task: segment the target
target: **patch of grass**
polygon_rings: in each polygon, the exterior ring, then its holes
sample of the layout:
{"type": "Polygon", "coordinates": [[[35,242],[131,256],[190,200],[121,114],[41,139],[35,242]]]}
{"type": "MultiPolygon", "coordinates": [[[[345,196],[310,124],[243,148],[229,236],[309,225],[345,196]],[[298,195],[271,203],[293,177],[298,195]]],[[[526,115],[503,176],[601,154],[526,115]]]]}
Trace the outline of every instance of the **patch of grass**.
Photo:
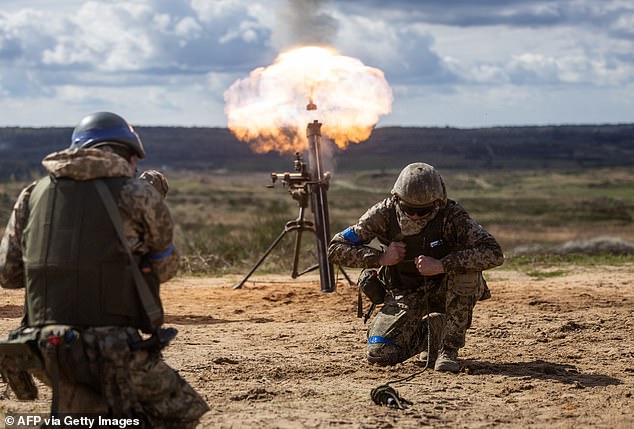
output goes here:
{"type": "Polygon", "coordinates": [[[0,183],[0,229],[3,230],[7,223],[15,202],[22,189],[27,186],[30,182],[16,181],[10,181],[6,182],[0,183]]]}
{"type": "MultiPolygon", "coordinates": [[[[267,207],[263,207],[260,216],[250,218],[245,224],[233,225],[218,223],[207,225],[196,224],[181,228],[176,241],[183,250],[183,261],[181,272],[188,275],[206,275],[247,272],[267,250],[284,230],[286,222],[292,219],[277,211],[278,205],[273,203],[267,207]]],[[[296,231],[287,232],[263,262],[257,271],[261,273],[270,272],[278,272],[284,269],[291,270],[293,261],[296,231]]],[[[305,230],[302,234],[299,255],[299,272],[316,262],[316,250],[314,234],[305,230]]]]}
{"type": "MultiPolygon", "coordinates": [[[[525,255],[507,258],[503,267],[525,272],[531,276],[530,272],[545,272],[542,270],[554,267],[559,267],[565,264],[581,266],[601,266],[605,265],[618,266],[634,264],[634,255],[621,255],[603,254],[595,255],[573,254],[562,255],[558,254],[537,254],[533,255],[525,255]]],[[[549,272],[557,272],[556,271],[547,271],[549,272]]]]}
{"type": "MultiPolygon", "coordinates": [[[[567,269],[564,264],[593,265],[620,265],[634,263],[634,256],[558,254],[551,250],[564,243],[607,235],[634,242],[634,171],[627,168],[563,170],[472,170],[447,168],[440,171],[446,182],[449,197],[459,202],[475,219],[496,236],[509,255],[521,247],[541,247],[528,255],[508,257],[504,267],[521,270],[535,277],[555,276],[567,269]]],[[[297,217],[298,205],[279,182],[274,190],[264,188],[271,183],[268,172],[234,171],[207,173],[186,171],[169,173],[170,189],[167,199],[176,227],[176,244],[183,258],[182,272],[188,274],[221,275],[227,273],[246,273],[283,229],[286,222],[297,217]]],[[[389,195],[399,170],[385,168],[377,157],[376,165],[363,165],[356,172],[351,164],[335,171],[328,194],[331,234],[336,233],[354,223],[369,207],[389,195]]],[[[266,260],[257,272],[290,272],[295,236],[293,232],[285,237],[266,260]]],[[[21,189],[30,182],[0,182],[0,233],[6,224],[14,202],[21,189]]],[[[316,262],[315,237],[307,231],[303,236],[300,263],[308,267],[316,262]]],[[[313,221],[313,215],[309,207],[306,211],[306,220],[313,221]]]]}
{"type": "MultiPolygon", "coordinates": [[[[473,217],[488,229],[506,231],[500,238],[501,247],[510,250],[516,245],[548,244],[549,248],[580,237],[593,238],[592,231],[609,231],[610,235],[630,240],[634,239],[631,223],[634,213],[634,174],[628,170],[615,168],[571,171],[472,170],[442,170],[447,186],[449,197],[460,202],[473,217]]],[[[182,271],[189,273],[221,274],[229,272],[240,273],[249,270],[283,228],[285,222],[297,216],[297,206],[283,187],[264,189],[269,179],[267,174],[188,175],[187,180],[176,177],[173,182],[174,192],[168,198],[176,223],[180,226],[186,263],[182,271]]],[[[365,171],[335,172],[328,195],[332,235],[354,223],[368,208],[388,195],[399,171],[382,169],[378,164],[373,171],[369,165],[365,171]]],[[[535,277],[564,275],[565,268],[559,269],[559,264],[602,265],[619,265],[633,262],[631,257],[570,255],[550,255],[544,254],[509,258],[504,266],[524,271],[535,277]]],[[[294,234],[288,234],[257,271],[282,272],[291,269],[294,234]]],[[[308,265],[315,262],[314,236],[307,232],[304,236],[300,261],[308,265]]],[[[306,211],[306,220],[314,220],[309,207],[306,211]]]]}
{"type": "Polygon", "coordinates": [[[547,278],[560,277],[565,275],[569,272],[565,270],[541,271],[543,270],[531,270],[525,272],[527,275],[536,279],[543,279],[547,278]]]}

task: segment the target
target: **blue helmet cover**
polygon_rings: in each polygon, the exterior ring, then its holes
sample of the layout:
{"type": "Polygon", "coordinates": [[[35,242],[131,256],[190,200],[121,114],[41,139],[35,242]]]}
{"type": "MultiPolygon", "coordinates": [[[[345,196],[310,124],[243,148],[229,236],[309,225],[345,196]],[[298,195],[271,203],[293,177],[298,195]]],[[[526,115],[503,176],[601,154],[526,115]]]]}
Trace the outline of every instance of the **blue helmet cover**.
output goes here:
{"type": "Polygon", "coordinates": [[[145,158],[145,152],[140,137],[131,125],[123,118],[113,113],[107,112],[99,112],[86,116],[74,130],[71,139],[70,149],[95,147],[99,142],[119,142],[126,146],[134,153],[141,158],[145,158]]]}

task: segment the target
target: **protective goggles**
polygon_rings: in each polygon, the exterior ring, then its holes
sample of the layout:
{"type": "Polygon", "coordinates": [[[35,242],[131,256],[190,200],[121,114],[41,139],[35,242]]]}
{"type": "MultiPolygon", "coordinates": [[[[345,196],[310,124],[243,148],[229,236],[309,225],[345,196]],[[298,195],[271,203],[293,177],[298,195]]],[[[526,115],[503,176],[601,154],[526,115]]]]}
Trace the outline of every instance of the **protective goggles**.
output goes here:
{"type": "Polygon", "coordinates": [[[418,215],[416,216],[423,217],[428,215],[434,211],[436,207],[435,203],[426,206],[420,207],[415,207],[407,205],[400,200],[399,205],[402,211],[410,216],[418,215]]]}

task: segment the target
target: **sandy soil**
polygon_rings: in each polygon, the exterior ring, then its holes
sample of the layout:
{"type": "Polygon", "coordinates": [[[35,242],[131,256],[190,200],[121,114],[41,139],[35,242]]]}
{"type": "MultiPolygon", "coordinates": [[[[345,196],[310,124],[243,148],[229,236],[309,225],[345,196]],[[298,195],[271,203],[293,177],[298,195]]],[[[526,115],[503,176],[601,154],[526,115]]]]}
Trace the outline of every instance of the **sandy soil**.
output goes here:
{"type": "MultiPolygon", "coordinates": [[[[286,276],[255,276],[241,291],[230,288],[240,276],[221,278],[177,278],[163,287],[167,324],[179,328],[179,335],[164,356],[207,400],[212,410],[203,417],[200,428],[292,428],[301,427],[404,428],[424,426],[478,428],[495,427],[528,428],[573,427],[634,428],[634,266],[621,267],[604,267],[573,269],[564,276],[536,280],[515,271],[495,270],[486,274],[494,297],[477,305],[473,325],[461,354],[462,371],[458,375],[426,371],[409,382],[395,385],[399,393],[414,404],[404,411],[375,405],[370,398],[371,389],[390,380],[404,377],[423,368],[416,358],[391,368],[374,367],[365,362],[365,326],[356,316],[356,289],[341,281],[336,293],[321,294],[316,276],[295,281],[286,276]]],[[[0,294],[0,328],[4,334],[19,322],[23,292],[2,290],[0,294]]],[[[21,403],[5,392],[0,398],[0,412],[47,410],[50,391],[41,385],[41,401],[21,403]]]]}

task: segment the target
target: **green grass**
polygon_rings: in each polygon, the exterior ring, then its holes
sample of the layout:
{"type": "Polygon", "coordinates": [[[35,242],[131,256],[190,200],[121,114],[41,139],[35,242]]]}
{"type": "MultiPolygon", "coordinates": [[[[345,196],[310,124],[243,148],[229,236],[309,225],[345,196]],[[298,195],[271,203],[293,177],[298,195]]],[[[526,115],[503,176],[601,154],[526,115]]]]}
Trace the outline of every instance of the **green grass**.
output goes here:
{"type": "MultiPolygon", "coordinates": [[[[609,265],[610,266],[620,266],[634,264],[634,255],[621,255],[605,254],[593,255],[575,254],[577,253],[563,255],[547,253],[538,253],[530,255],[525,255],[507,258],[504,265],[505,268],[526,272],[527,274],[531,272],[548,272],[557,273],[557,271],[552,271],[551,268],[569,265],[584,266],[588,267],[609,265]]],[[[564,275],[562,274],[554,274],[551,276],[564,275]]],[[[547,274],[542,277],[547,277],[547,274]]]]}
{"type": "MultiPolygon", "coordinates": [[[[182,272],[189,275],[204,274],[219,274],[242,272],[247,272],[284,230],[286,222],[296,217],[282,214],[285,210],[280,209],[279,205],[273,203],[263,209],[259,216],[254,216],[246,219],[240,224],[211,223],[207,225],[196,224],[178,225],[176,240],[182,250],[183,256],[182,272]]],[[[276,272],[286,269],[291,271],[296,233],[291,231],[284,236],[258,269],[259,272],[276,272]]],[[[302,233],[302,241],[300,249],[299,267],[300,271],[315,262],[315,244],[314,235],[308,231],[302,233]]]]}
{"type": "MultiPolygon", "coordinates": [[[[449,197],[460,202],[477,221],[494,234],[508,255],[518,246],[541,245],[541,249],[548,249],[567,241],[588,239],[607,234],[634,242],[634,171],[624,168],[549,171],[493,170],[440,170],[447,185],[449,197]]],[[[246,273],[283,229],[285,222],[297,218],[298,205],[278,182],[275,189],[265,188],[271,183],[269,173],[215,173],[169,172],[170,190],[167,200],[176,224],[175,241],[183,256],[182,272],[186,274],[222,275],[228,273],[246,273]]],[[[389,195],[399,170],[382,170],[378,164],[373,170],[334,173],[328,195],[332,235],[354,223],[370,206],[389,195]]],[[[599,265],[633,263],[632,256],[614,256],[554,255],[545,250],[536,250],[532,256],[509,257],[504,265],[508,268],[518,269],[540,278],[563,275],[566,270],[557,268],[561,264],[599,265]]],[[[288,272],[292,262],[294,233],[282,241],[258,271],[263,272],[288,272]]],[[[0,182],[0,233],[8,220],[13,204],[20,190],[27,182],[0,182]]],[[[315,240],[311,233],[305,233],[299,262],[304,268],[315,263],[315,240]]],[[[312,212],[307,208],[306,219],[313,220],[312,212]]]]}
{"type": "Polygon", "coordinates": [[[570,273],[574,272],[577,267],[585,267],[590,268],[594,267],[615,266],[634,266],[634,255],[619,255],[605,254],[593,255],[575,254],[575,253],[563,255],[546,253],[536,253],[536,254],[512,257],[506,259],[503,269],[510,269],[516,271],[522,272],[534,279],[540,280],[565,276],[570,273]]]}
{"type": "Polygon", "coordinates": [[[541,279],[559,277],[566,275],[569,271],[563,270],[545,271],[535,270],[531,270],[525,272],[527,275],[536,279],[541,279]]]}

